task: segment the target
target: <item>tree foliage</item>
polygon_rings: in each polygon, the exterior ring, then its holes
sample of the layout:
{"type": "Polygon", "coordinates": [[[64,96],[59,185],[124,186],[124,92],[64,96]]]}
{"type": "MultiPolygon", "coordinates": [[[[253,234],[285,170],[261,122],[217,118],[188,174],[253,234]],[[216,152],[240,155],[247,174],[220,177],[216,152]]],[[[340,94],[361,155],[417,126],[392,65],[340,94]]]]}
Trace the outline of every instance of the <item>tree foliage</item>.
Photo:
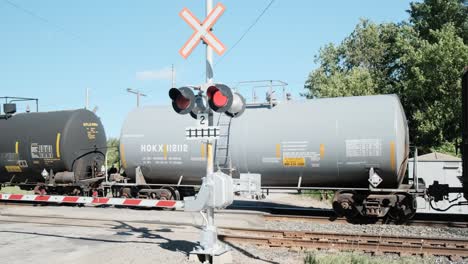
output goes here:
{"type": "Polygon", "coordinates": [[[408,10],[410,17],[410,21],[423,39],[431,40],[432,38],[431,30],[441,30],[446,24],[451,23],[455,28],[456,34],[462,38],[463,38],[465,43],[468,43],[468,9],[463,7],[464,3],[464,0],[427,0],[423,2],[414,2],[410,4],[410,10],[408,10]]]}
{"type": "Polygon", "coordinates": [[[412,144],[422,148],[423,153],[435,149],[448,150],[447,144],[457,142],[460,134],[461,108],[460,79],[463,69],[468,63],[468,45],[465,44],[466,34],[463,27],[467,19],[467,9],[457,0],[444,1],[440,0],[427,0],[421,3],[412,3],[409,22],[377,24],[367,20],[361,20],[352,33],[338,45],[330,44],[323,47],[316,58],[318,68],[311,72],[305,84],[307,90],[306,97],[312,98],[383,94],[398,94],[408,117],[412,144]],[[463,19],[455,18],[455,14],[466,14],[463,19]]]}
{"type": "Polygon", "coordinates": [[[108,146],[107,153],[107,165],[109,169],[113,166],[118,169],[120,168],[120,153],[119,149],[120,147],[120,143],[119,139],[113,138],[109,138],[107,142],[107,148],[108,146]]]}

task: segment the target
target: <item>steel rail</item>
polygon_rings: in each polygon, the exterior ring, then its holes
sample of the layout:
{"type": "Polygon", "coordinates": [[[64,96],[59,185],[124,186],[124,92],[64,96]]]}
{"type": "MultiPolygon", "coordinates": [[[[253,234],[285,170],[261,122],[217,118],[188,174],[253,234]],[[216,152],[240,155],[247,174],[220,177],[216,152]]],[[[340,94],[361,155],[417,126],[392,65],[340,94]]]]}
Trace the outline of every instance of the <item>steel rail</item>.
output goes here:
{"type": "MultiPolygon", "coordinates": [[[[342,217],[322,216],[308,216],[286,215],[270,215],[266,214],[262,217],[267,221],[289,221],[310,222],[320,224],[327,224],[331,223],[342,224],[352,224],[347,219],[342,217]]],[[[412,226],[418,226],[441,227],[447,227],[468,228],[468,221],[461,221],[439,220],[428,220],[416,219],[412,219],[401,225],[412,226]]],[[[377,224],[379,225],[386,224],[381,218],[374,223],[368,223],[371,224],[377,224]]]]}
{"type": "Polygon", "coordinates": [[[377,254],[396,253],[402,255],[415,255],[424,256],[429,255],[449,257],[454,260],[464,258],[468,258],[468,240],[462,239],[452,239],[438,238],[418,237],[396,236],[360,234],[345,234],[318,232],[300,231],[286,231],[274,230],[252,229],[228,228],[223,228],[219,238],[225,242],[234,243],[251,243],[262,246],[295,248],[306,249],[322,249],[347,250],[360,251],[377,254]]]}

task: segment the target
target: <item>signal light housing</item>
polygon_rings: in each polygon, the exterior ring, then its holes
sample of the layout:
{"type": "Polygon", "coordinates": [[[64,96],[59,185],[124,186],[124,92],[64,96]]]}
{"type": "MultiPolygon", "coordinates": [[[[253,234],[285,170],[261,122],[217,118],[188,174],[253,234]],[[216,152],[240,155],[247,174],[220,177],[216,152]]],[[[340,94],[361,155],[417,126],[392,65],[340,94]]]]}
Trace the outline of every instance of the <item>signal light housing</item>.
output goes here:
{"type": "Polygon", "coordinates": [[[205,113],[207,109],[207,106],[205,98],[200,94],[196,96],[195,97],[195,103],[193,108],[190,114],[194,119],[197,119],[198,115],[198,114],[205,113]]]}
{"type": "Polygon", "coordinates": [[[180,88],[171,88],[169,91],[169,96],[172,100],[172,104],[173,108],[177,113],[182,114],[187,114],[191,112],[194,107],[195,103],[195,96],[193,92],[190,88],[186,87],[182,87],[180,88]]]}
{"type": "Polygon", "coordinates": [[[227,115],[233,118],[235,118],[241,115],[245,110],[246,106],[246,102],[243,96],[238,93],[234,93],[233,95],[233,99],[231,107],[224,113],[227,115]]]}
{"type": "Polygon", "coordinates": [[[208,112],[208,105],[214,112],[223,113],[233,118],[240,116],[244,111],[246,107],[246,103],[244,98],[239,93],[235,92],[229,87],[223,84],[212,84],[206,90],[202,88],[196,96],[190,87],[172,88],[169,91],[169,96],[172,100],[173,109],[180,114],[189,114],[195,119],[197,119],[199,114],[206,113],[208,112]],[[206,98],[203,94],[204,90],[206,93],[206,98]]]}
{"type": "Polygon", "coordinates": [[[206,92],[208,100],[208,103],[211,109],[216,112],[220,113],[225,112],[230,109],[231,106],[233,101],[233,94],[230,88],[227,86],[223,84],[216,84],[209,87],[208,88],[206,92]]]}

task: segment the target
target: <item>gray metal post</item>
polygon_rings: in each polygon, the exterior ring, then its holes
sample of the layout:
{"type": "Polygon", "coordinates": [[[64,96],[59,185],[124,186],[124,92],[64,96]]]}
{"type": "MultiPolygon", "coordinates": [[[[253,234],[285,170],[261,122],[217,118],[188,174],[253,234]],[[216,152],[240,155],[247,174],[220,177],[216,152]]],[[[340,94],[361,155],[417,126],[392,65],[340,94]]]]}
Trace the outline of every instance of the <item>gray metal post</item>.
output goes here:
{"type": "Polygon", "coordinates": [[[143,96],[147,96],[147,95],[142,93],[138,90],[134,90],[130,88],[127,88],[127,92],[134,94],[137,96],[137,107],[141,106],[140,105],[140,97],[143,96]]]}
{"type": "MultiPolygon", "coordinates": [[[[212,181],[212,175],[214,171],[214,152],[213,148],[214,144],[214,140],[208,140],[207,145],[207,161],[206,176],[209,181],[212,181]]],[[[206,82],[212,85],[214,76],[213,75],[213,51],[211,47],[205,42],[206,48],[206,82]]],[[[207,231],[213,231],[217,234],[216,228],[214,225],[214,208],[210,207],[206,209],[207,219],[207,231]]],[[[207,18],[213,8],[213,0],[206,0],[206,16],[207,18]]],[[[210,108],[208,115],[209,126],[213,126],[213,113],[210,108]]]]}
{"type": "Polygon", "coordinates": [[[137,91],[137,109],[140,105],[140,93],[141,92],[137,91]]]}
{"type": "Polygon", "coordinates": [[[86,88],[86,104],[85,109],[89,109],[89,88],[86,88]]]}
{"type": "Polygon", "coordinates": [[[415,187],[416,192],[420,191],[419,190],[418,181],[417,169],[418,163],[418,150],[416,146],[415,148],[413,160],[413,183],[415,187]]]}
{"type": "MultiPolygon", "coordinates": [[[[206,82],[209,83],[213,83],[213,49],[206,43],[205,42],[206,48],[206,82]]],[[[206,17],[208,17],[209,13],[212,11],[213,7],[213,0],[206,0],[206,17]]]]}
{"type": "Polygon", "coordinates": [[[175,88],[176,86],[175,76],[176,78],[175,73],[174,65],[172,63],[172,68],[170,69],[172,69],[171,73],[173,74],[171,74],[172,80],[172,88],[175,88]]]}

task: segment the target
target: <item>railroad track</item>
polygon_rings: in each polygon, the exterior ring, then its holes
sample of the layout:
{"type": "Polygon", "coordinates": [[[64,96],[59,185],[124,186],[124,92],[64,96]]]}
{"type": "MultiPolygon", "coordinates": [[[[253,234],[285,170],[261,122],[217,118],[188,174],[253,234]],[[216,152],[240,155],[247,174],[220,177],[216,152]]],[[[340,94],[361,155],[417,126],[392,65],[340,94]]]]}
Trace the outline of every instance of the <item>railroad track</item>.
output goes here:
{"type": "MultiPolygon", "coordinates": [[[[346,218],[333,216],[308,216],[286,215],[270,215],[266,214],[262,217],[267,221],[287,221],[310,222],[321,224],[333,223],[342,224],[349,224],[349,222],[346,218]]],[[[402,225],[415,226],[420,226],[443,227],[447,227],[468,228],[468,221],[437,220],[425,219],[412,219],[402,225]]],[[[387,224],[381,220],[368,224],[387,224]]]]}
{"type": "Polygon", "coordinates": [[[228,228],[221,228],[219,238],[223,241],[229,243],[245,243],[254,244],[259,246],[280,247],[299,249],[338,250],[343,251],[361,251],[366,253],[381,254],[398,254],[401,256],[410,255],[427,256],[427,255],[448,257],[453,260],[459,260],[464,258],[468,258],[468,240],[418,237],[404,237],[361,234],[357,235],[332,233],[301,231],[287,231],[252,229],[228,228]]]}
{"type": "MultiPolygon", "coordinates": [[[[256,212],[255,215],[262,215],[265,221],[290,221],[311,222],[319,224],[335,223],[338,224],[352,224],[345,218],[341,217],[337,217],[335,213],[331,210],[325,209],[303,209],[283,207],[266,207],[262,208],[256,207],[251,207],[242,206],[240,207],[234,207],[230,209],[219,211],[223,213],[242,214],[246,212],[238,212],[234,210],[239,210],[256,212]],[[254,208],[258,210],[254,211],[254,208]]],[[[449,227],[468,228],[468,221],[463,220],[464,215],[451,215],[429,214],[417,214],[413,219],[408,221],[403,225],[414,226],[449,227]]],[[[56,204],[42,204],[40,203],[1,201],[0,206],[76,206],[78,205],[56,204]]],[[[354,223],[355,224],[388,224],[380,220],[374,221],[376,222],[354,223]]],[[[140,208],[140,210],[150,210],[148,209],[144,209],[140,208]]],[[[99,206],[103,208],[107,206],[99,206]]]]}
{"type": "MultiPolygon", "coordinates": [[[[425,256],[430,255],[447,257],[453,260],[459,260],[463,258],[468,258],[468,239],[453,239],[418,237],[409,237],[380,235],[358,234],[344,234],[304,231],[290,231],[236,228],[228,227],[219,227],[219,239],[231,244],[248,243],[261,246],[276,247],[283,247],[302,250],[307,249],[351,251],[359,251],[376,254],[385,254],[389,253],[403,255],[414,255],[425,256]]],[[[32,215],[2,214],[0,216],[2,223],[25,223],[56,226],[69,226],[99,228],[104,228],[122,226],[122,228],[136,228],[129,225],[144,226],[156,228],[157,225],[197,226],[193,224],[153,221],[129,221],[127,220],[119,221],[108,219],[80,218],[56,216],[32,215]]]]}

